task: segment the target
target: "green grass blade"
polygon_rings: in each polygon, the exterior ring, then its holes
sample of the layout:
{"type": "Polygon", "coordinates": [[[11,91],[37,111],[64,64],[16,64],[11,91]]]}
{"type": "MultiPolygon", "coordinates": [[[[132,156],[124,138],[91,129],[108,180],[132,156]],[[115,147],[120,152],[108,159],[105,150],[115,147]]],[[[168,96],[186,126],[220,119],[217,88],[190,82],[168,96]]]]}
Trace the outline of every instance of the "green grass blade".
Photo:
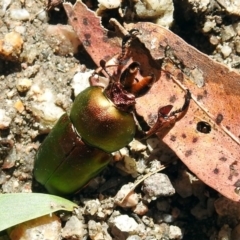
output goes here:
{"type": "Polygon", "coordinates": [[[71,211],[78,206],[74,203],[68,200],[54,195],[35,193],[14,193],[10,194],[0,194],[0,231],[4,230],[8,228],[23,222],[55,212],[59,210],[71,211]]]}

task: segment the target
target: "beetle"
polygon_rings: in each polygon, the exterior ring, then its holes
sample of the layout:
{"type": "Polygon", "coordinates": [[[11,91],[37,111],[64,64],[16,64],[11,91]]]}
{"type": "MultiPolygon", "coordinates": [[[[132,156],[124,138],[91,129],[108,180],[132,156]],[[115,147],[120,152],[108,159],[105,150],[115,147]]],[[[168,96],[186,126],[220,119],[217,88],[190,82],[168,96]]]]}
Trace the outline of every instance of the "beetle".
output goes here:
{"type": "MultiPolygon", "coordinates": [[[[171,112],[173,106],[169,105],[159,108],[157,121],[153,127],[147,132],[137,131],[136,122],[134,115],[135,111],[135,98],[142,96],[149,90],[155,81],[155,76],[152,74],[139,80],[135,79],[140,69],[140,64],[137,62],[133,62],[126,67],[126,60],[129,54],[129,46],[139,33],[137,29],[133,29],[122,39],[122,50],[117,58],[116,71],[110,74],[107,70],[109,66],[102,59],[99,69],[107,75],[109,79],[109,84],[105,89],[97,84],[93,84],[77,95],[70,112],[70,116],[65,113],[60,118],[39,148],[36,155],[34,165],[34,176],[37,181],[43,185],[50,193],[58,195],[69,195],[75,193],[89,182],[89,181],[105,168],[112,158],[112,153],[129,144],[133,139],[137,132],[141,132],[141,137],[147,137],[155,133],[165,126],[166,123],[175,119],[178,113],[182,113],[188,108],[191,96],[187,89],[184,103],[181,109],[171,112]]],[[[94,83],[94,77],[90,79],[94,83]]]]}

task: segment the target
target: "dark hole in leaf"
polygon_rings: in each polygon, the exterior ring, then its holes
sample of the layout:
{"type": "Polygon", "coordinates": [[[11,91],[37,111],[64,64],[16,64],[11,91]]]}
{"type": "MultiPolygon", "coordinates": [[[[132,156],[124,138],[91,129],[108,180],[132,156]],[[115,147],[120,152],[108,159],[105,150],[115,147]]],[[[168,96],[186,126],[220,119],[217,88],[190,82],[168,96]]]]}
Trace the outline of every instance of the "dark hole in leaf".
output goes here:
{"type": "Polygon", "coordinates": [[[236,194],[240,195],[240,188],[238,187],[237,186],[234,190],[236,194]]]}
{"type": "Polygon", "coordinates": [[[197,123],[197,131],[199,131],[199,132],[207,134],[210,133],[211,129],[211,128],[210,124],[204,121],[201,121],[197,123]]]}

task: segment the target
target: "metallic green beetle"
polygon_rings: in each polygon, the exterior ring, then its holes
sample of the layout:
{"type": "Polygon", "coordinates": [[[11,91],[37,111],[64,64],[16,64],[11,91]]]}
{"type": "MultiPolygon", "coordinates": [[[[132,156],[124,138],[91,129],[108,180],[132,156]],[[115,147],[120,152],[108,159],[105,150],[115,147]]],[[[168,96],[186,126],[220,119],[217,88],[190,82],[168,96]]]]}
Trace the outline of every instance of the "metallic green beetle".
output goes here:
{"type": "MultiPolygon", "coordinates": [[[[134,81],[141,65],[137,62],[133,62],[122,72],[123,63],[126,56],[126,49],[138,31],[133,29],[124,37],[122,45],[122,52],[118,58],[118,69],[115,74],[110,75],[106,69],[105,62],[101,60],[102,69],[109,75],[110,81],[108,85],[105,89],[99,86],[92,86],[79,93],[74,102],[69,116],[65,113],[61,117],[41,145],[36,155],[34,167],[34,176],[37,181],[43,185],[50,193],[58,195],[69,195],[74,193],[87,184],[89,180],[96,176],[110,161],[112,157],[111,153],[120,149],[130,143],[134,137],[136,132],[136,125],[134,115],[135,98],[145,93],[152,85],[155,79],[154,75],[148,76],[139,81],[134,81]]],[[[154,133],[171,117],[175,116],[175,114],[184,111],[188,107],[191,97],[189,91],[187,91],[184,104],[182,108],[169,114],[173,106],[168,105],[159,109],[158,114],[158,120],[154,126],[144,135],[150,135],[154,133]]]]}

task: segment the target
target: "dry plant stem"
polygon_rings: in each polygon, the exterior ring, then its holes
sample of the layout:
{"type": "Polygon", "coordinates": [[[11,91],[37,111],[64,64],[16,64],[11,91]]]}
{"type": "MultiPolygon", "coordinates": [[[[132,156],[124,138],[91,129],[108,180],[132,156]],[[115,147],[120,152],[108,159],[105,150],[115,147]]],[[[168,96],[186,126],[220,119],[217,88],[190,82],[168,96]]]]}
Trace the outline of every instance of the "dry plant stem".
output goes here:
{"type": "Polygon", "coordinates": [[[127,197],[128,197],[131,192],[133,192],[136,187],[142,182],[149,177],[156,173],[165,169],[170,163],[167,164],[163,165],[158,169],[152,172],[150,172],[142,177],[141,179],[136,180],[136,181],[133,186],[129,191],[129,193],[125,195],[125,196],[121,201],[122,204],[127,197]]]}
{"type": "Polygon", "coordinates": [[[115,28],[116,30],[125,36],[126,35],[130,33],[116,20],[117,19],[112,18],[109,20],[110,24],[112,24],[115,28]]]}

